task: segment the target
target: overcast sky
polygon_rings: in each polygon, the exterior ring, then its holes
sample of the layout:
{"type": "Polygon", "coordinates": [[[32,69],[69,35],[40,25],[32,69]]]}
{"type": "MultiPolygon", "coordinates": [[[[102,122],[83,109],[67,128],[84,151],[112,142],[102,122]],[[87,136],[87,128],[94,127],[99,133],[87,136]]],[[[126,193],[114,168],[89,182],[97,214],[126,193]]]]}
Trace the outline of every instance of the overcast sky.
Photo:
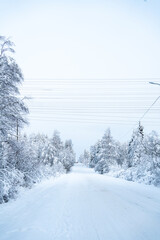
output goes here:
{"type": "MultiPolygon", "coordinates": [[[[135,125],[160,94],[160,86],[147,84],[150,80],[160,83],[160,0],[96,0],[75,1],[31,0],[0,0],[1,13],[0,18],[0,34],[11,38],[16,44],[16,51],[15,58],[23,72],[25,80],[21,90],[22,95],[31,96],[32,100],[27,103],[30,109],[29,121],[30,125],[24,131],[31,132],[42,132],[51,135],[55,128],[61,132],[62,139],[72,138],[76,150],[78,154],[84,149],[95,143],[97,139],[101,137],[106,129],[110,127],[114,137],[123,141],[128,140],[135,125]]],[[[143,118],[142,122],[147,133],[153,129],[160,133],[160,99],[143,118]]]]}

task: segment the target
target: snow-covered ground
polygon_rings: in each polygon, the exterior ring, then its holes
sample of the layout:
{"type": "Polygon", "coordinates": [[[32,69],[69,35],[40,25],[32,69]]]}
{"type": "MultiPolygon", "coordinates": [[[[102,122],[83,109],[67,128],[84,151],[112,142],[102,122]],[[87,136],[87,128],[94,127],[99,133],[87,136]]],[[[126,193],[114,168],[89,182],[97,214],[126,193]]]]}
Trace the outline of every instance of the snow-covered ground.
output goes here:
{"type": "Polygon", "coordinates": [[[78,164],[73,168],[71,173],[60,177],[55,180],[51,179],[44,182],[25,192],[16,200],[0,206],[0,239],[3,240],[108,240],[160,240],[160,189],[152,186],[148,186],[123,180],[97,174],[92,170],[78,164]]]}

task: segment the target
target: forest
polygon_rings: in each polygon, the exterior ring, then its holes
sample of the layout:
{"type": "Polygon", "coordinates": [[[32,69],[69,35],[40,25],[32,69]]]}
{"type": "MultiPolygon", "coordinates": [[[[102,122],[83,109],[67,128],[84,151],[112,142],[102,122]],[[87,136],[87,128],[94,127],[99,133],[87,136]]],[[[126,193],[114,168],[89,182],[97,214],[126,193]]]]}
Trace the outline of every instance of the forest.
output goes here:
{"type": "Polygon", "coordinates": [[[27,116],[29,110],[20,95],[19,87],[23,82],[24,79],[21,70],[12,56],[14,52],[14,43],[8,38],[1,36],[0,39],[0,203],[8,202],[11,199],[15,198],[20,188],[31,188],[36,183],[40,182],[42,179],[68,172],[75,162],[75,154],[73,150],[73,145],[71,140],[62,141],[58,131],[53,131],[53,135],[50,139],[47,135],[41,134],[31,134],[33,135],[20,134],[20,131],[26,123],[28,125],[27,116]]]}
{"type": "Polygon", "coordinates": [[[91,146],[89,151],[85,150],[83,154],[80,156],[79,161],[90,167],[95,169],[95,171],[101,174],[105,174],[105,173],[118,178],[118,177],[123,178],[130,181],[141,182],[148,184],[152,184],[156,186],[160,186],[160,139],[157,133],[153,131],[149,134],[145,134],[143,126],[139,122],[139,126],[134,130],[129,142],[123,144],[116,140],[112,137],[110,129],[106,131],[101,139],[95,143],[95,145],[91,146]]]}

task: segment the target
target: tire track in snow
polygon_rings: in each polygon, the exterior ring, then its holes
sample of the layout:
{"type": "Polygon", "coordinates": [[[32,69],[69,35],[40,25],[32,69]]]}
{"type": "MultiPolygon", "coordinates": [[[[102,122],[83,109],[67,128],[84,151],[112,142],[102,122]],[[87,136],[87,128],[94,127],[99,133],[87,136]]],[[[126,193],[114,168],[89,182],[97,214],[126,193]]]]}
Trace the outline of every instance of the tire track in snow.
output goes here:
{"type": "Polygon", "coordinates": [[[49,239],[56,240],[71,240],[70,233],[72,229],[72,225],[70,219],[70,208],[67,206],[69,206],[70,194],[70,188],[69,181],[67,181],[67,184],[64,192],[62,189],[63,193],[63,204],[61,208],[61,212],[60,212],[59,216],[56,221],[55,227],[51,234],[51,238],[49,239]]]}
{"type": "Polygon", "coordinates": [[[73,168],[71,173],[60,177],[54,181],[49,181],[45,184],[42,183],[37,187],[29,191],[16,201],[0,207],[0,239],[3,240],[54,240],[134,240],[160,240],[160,230],[159,226],[160,218],[160,189],[152,187],[129,182],[122,180],[96,174],[90,169],[78,165],[73,168]]]}

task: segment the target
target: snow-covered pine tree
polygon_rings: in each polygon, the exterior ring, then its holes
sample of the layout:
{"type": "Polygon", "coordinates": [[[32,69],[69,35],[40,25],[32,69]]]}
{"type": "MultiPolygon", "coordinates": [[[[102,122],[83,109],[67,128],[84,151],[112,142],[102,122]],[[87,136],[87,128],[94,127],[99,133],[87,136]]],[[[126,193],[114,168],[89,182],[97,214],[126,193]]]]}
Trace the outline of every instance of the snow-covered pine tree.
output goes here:
{"type": "Polygon", "coordinates": [[[11,53],[14,53],[13,47],[14,45],[10,40],[4,37],[0,36],[0,152],[1,160],[0,167],[0,202],[6,201],[10,198],[14,196],[17,190],[18,185],[23,184],[23,176],[15,166],[16,166],[17,159],[20,152],[19,146],[17,142],[18,138],[18,129],[22,127],[27,122],[24,116],[29,112],[23,101],[18,97],[19,93],[18,86],[23,82],[23,77],[21,71],[19,67],[16,63],[13,57],[11,57],[11,53]]]}
{"type": "Polygon", "coordinates": [[[107,129],[107,130],[102,138],[101,142],[101,146],[100,151],[98,155],[98,161],[95,167],[95,170],[101,173],[101,174],[109,172],[110,166],[112,166],[116,164],[116,153],[115,144],[113,138],[112,138],[110,129],[107,129]]]}
{"type": "Polygon", "coordinates": [[[145,150],[145,153],[147,157],[147,159],[145,162],[145,166],[147,173],[148,177],[147,182],[148,182],[155,185],[160,185],[160,138],[158,134],[154,131],[153,131],[145,137],[145,142],[144,146],[145,150]]]}
{"type": "Polygon", "coordinates": [[[80,155],[80,157],[79,162],[83,163],[85,166],[89,167],[90,161],[90,153],[86,150],[85,149],[82,155],[80,155]]]}
{"type": "Polygon", "coordinates": [[[73,145],[71,140],[66,140],[64,146],[64,148],[61,155],[61,161],[66,171],[69,172],[71,168],[74,164],[75,160],[75,154],[73,150],[73,145]]]}
{"type": "Polygon", "coordinates": [[[128,150],[128,158],[127,163],[128,167],[136,166],[136,165],[140,164],[141,161],[143,161],[144,147],[144,136],[143,127],[139,122],[139,125],[137,129],[133,131],[132,137],[130,143],[129,141],[128,150]]]}
{"type": "Polygon", "coordinates": [[[122,167],[122,164],[123,166],[126,162],[127,156],[127,144],[122,144],[119,142],[115,142],[115,157],[117,164],[117,165],[122,167]]]}
{"type": "Polygon", "coordinates": [[[90,161],[89,166],[90,168],[94,168],[97,163],[99,159],[99,155],[101,148],[101,141],[99,140],[96,144],[90,147],[90,161]]]}
{"type": "Polygon", "coordinates": [[[53,134],[53,136],[51,140],[51,142],[55,149],[55,156],[59,159],[60,158],[60,154],[64,147],[63,144],[62,140],[61,142],[60,134],[56,129],[53,134]]]}
{"type": "Polygon", "coordinates": [[[6,37],[0,37],[0,137],[1,141],[7,139],[8,135],[15,136],[17,135],[17,127],[20,128],[24,125],[23,124],[27,122],[25,118],[25,114],[28,113],[28,109],[25,105],[23,101],[18,97],[19,93],[18,87],[23,81],[23,76],[19,67],[16,63],[13,57],[9,56],[11,52],[14,52],[13,48],[13,44],[10,40],[5,38],[6,37]]]}

